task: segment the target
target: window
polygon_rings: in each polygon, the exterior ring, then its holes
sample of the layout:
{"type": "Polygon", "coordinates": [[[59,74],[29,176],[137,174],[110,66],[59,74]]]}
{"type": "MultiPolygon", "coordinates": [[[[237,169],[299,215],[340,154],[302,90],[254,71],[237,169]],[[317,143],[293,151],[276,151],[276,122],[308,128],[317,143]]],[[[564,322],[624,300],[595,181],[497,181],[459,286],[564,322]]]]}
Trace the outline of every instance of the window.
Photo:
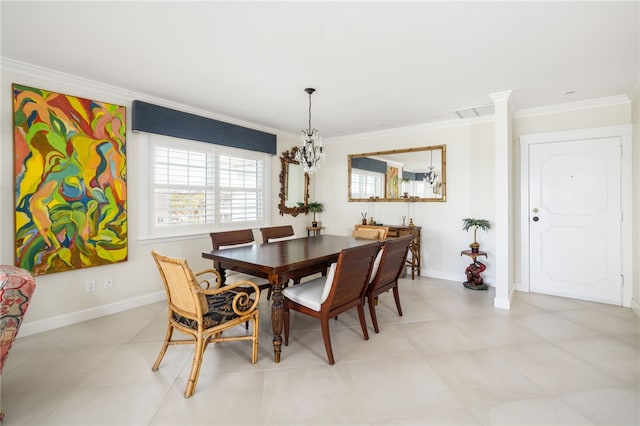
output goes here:
{"type": "Polygon", "coordinates": [[[351,193],[352,198],[369,198],[370,196],[384,198],[384,183],[385,175],[382,173],[375,172],[358,169],[352,169],[351,176],[351,193]]]}
{"type": "Polygon", "coordinates": [[[148,194],[147,202],[143,209],[147,211],[142,215],[146,232],[141,238],[191,235],[211,232],[215,230],[254,227],[266,224],[267,181],[269,160],[268,154],[155,135],[143,135],[147,165],[140,165],[149,172],[143,175],[142,192],[148,194]]]}

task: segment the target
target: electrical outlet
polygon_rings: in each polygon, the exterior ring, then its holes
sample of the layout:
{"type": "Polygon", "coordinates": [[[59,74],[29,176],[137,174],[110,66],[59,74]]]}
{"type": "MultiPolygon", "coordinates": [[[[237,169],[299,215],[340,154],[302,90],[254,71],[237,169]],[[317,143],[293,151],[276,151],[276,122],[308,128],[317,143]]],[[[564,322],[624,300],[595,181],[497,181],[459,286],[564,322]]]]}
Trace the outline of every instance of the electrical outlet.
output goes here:
{"type": "Polygon", "coordinates": [[[113,278],[111,277],[106,277],[104,280],[104,287],[105,289],[109,289],[113,288],[113,278]]]}
{"type": "Polygon", "coordinates": [[[97,291],[96,290],[96,280],[90,280],[86,282],[86,290],[88,293],[97,291]]]}

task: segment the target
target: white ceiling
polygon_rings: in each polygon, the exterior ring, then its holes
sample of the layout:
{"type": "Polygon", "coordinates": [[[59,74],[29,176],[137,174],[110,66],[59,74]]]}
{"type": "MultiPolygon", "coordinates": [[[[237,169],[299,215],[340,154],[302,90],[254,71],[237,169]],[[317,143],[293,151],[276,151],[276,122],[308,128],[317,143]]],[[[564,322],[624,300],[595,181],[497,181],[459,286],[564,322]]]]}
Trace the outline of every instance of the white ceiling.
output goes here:
{"type": "Polygon", "coordinates": [[[1,56],[83,77],[237,119],[262,127],[296,134],[308,124],[308,97],[303,88],[316,87],[312,100],[312,124],[325,138],[456,119],[455,110],[492,103],[490,94],[511,89],[514,108],[519,110],[612,96],[636,94],[640,79],[640,2],[558,2],[243,2],[151,2],[65,2],[1,1],[1,56]]]}

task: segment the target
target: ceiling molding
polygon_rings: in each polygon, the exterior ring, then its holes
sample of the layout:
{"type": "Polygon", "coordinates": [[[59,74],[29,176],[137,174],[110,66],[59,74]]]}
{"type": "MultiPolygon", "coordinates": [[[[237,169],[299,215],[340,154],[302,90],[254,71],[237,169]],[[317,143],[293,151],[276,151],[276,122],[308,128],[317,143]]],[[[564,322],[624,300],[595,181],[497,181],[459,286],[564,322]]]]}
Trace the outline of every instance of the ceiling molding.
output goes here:
{"type": "Polygon", "coordinates": [[[614,96],[573,102],[533,108],[519,110],[514,114],[514,118],[518,119],[550,114],[574,111],[577,110],[589,109],[630,103],[630,98],[626,95],[614,96]]]}
{"type": "Polygon", "coordinates": [[[399,135],[400,134],[415,133],[420,131],[437,129],[463,127],[475,124],[490,123],[494,122],[494,114],[483,116],[470,118],[456,119],[436,122],[404,127],[387,129],[378,131],[341,136],[325,139],[323,140],[325,144],[331,144],[341,142],[354,141],[379,137],[399,135]]]}
{"type": "MultiPolygon", "coordinates": [[[[61,84],[76,88],[80,91],[88,89],[99,93],[106,98],[119,97],[127,98],[132,100],[136,99],[161,106],[217,120],[236,125],[283,136],[288,134],[281,130],[255,124],[224,115],[215,113],[159,98],[153,96],[88,79],[78,76],[0,56],[0,68],[3,72],[8,71],[27,75],[41,80],[50,81],[57,86],[61,84]]],[[[31,83],[13,81],[12,83],[27,85],[31,83]]],[[[83,97],[81,93],[72,95],[83,97]]],[[[52,90],[56,88],[42,88],[52,90]]]]}

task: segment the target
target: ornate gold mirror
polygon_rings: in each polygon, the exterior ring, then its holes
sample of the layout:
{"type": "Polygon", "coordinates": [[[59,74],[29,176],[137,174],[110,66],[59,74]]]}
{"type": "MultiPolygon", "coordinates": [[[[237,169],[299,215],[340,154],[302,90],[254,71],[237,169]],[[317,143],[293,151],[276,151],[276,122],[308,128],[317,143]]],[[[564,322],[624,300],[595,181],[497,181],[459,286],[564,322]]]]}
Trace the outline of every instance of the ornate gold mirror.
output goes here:
{"type": "Polygon", "coordinates": [[[446,201],[446,145],[432,146],[357,154],[349,154],[348,159],[348,201],[399,201],[442,202],[446,201]]]}
{"type": "Polygon", "coordinates": [[[307,207],[309,195],[309,175],[303,171],[302,166],[294,159],[298,148],[294,147],[291,151],[286,151],[280,156],[281,164],[281,171],[279,176],[280,182],[280,198],[279,209],[280,215],[289,214],[295,217],[299,214],[308,212],[307,207]]]}

